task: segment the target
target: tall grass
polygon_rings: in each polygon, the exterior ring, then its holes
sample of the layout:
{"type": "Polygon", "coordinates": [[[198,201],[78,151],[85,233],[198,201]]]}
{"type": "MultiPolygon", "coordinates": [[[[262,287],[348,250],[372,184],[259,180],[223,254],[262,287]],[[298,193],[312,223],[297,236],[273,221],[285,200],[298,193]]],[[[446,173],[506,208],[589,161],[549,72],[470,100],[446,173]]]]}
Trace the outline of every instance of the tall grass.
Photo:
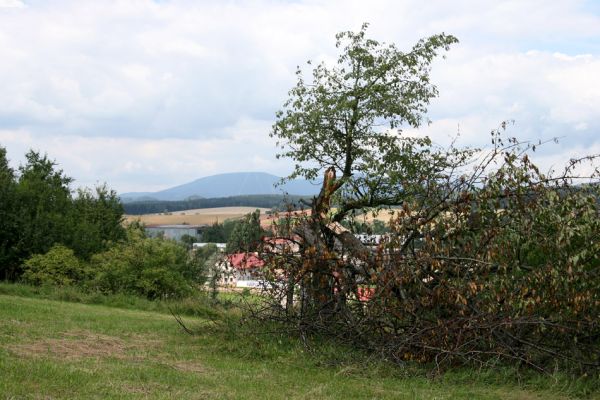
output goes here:
{"type": "Polygon", "coordinates": [[[205,292],[201,290],[191,296],[180,299],[167,299],[151,300],[131,294],[106,294],[98,292],[90,292],[74,286],[34,286],[18,283],[0,282],[0,294],[60,301],[101,305],[117,308],[168,313],[206,318],[215,318],[221,310],[231,308],[237,300],[232,294],[228,294],[221,299],[218,295],[216,301],[205,292]]]}

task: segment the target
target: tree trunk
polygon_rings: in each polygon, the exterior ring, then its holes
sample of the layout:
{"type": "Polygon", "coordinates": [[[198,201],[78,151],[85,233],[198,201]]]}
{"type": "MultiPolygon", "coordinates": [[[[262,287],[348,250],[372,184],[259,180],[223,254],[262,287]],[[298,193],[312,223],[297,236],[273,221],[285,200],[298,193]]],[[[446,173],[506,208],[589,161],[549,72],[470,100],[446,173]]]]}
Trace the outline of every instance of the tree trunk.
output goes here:
{"type": "Polygon", "coordinates": [[[286,299],[286,314],[291,317],[294,313],[294,292],[295,288],[294,277],[291,273],[288,278],[287,286],[286,299]]]}

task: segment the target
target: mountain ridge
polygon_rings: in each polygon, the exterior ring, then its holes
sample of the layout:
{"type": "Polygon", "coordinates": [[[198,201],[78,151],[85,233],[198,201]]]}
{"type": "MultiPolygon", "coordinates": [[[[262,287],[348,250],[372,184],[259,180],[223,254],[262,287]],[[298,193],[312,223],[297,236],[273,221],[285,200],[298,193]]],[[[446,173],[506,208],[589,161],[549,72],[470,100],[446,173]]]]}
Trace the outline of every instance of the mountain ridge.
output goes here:
{"type": "Polygon", "coordinates": [[[132,192],[120,194],[121,201],[125,203],[143,200],[148,201],[180,201],[192,198],[214,198],[251,195],[281,194],[298,195],[313,195],[318,193],[321,185],[305,180],[292,180],[276,187],[275,184],[280,182],[281,177],[263,172],[238,172],[236,173],[226,173],[213,175],[197,179],[193,181],[156,192],[132,192]]]}

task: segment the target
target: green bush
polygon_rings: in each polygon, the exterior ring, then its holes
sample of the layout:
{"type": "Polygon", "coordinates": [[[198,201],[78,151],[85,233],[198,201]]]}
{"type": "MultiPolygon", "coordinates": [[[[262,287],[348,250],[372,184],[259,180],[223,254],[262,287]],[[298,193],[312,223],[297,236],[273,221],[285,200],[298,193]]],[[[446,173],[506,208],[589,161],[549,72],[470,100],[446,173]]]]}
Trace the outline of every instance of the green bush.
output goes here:
{"type": "Polygon", "coordinates": [[[189,276],[190,264],[190,258],[185,247],[175,242],[158,238],[147,238],[138,232],[130,231],[127,241],[115,245],[108,250],[93,256],[91,260],[91,265],[96,275],[90,286],[104,293],[124,293],[141,295],[151,299],[166,297],[180,298],[191,293],[192,289],[192,281],[189,276]]]}
{"type": "Polygon", "coordinates": [[[24,271],[22,278],[25,282],[36,285],[69,285],[81,283],[88,275],[85,265],[79,261],[72,250],[62,245],[54,245],[47,253],[34,255],[25,261],[23,267],[24,271]]]}

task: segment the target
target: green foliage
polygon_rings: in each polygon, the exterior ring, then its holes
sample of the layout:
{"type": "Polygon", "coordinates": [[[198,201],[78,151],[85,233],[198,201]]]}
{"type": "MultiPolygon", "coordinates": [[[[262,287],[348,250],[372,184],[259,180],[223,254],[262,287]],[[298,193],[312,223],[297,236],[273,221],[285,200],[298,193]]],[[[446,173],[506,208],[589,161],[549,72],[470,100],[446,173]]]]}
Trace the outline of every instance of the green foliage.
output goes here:
{"type": "Polygon", "coordinates": [[[179,239],[182,244],[184,244],[187,249],[190,250],[192,249],[193,243],[195,243],[197,241],[196,237],[187,234],[183,234],[185,235],[182,235],[180,239],[179,239]]]}
{"type": "MultiPolygon", "coordinates": [[[[323,189],[313,202],[311,215],[295,225],[294,233],[300,237],[298,253],[266,252],[268,274],[274,281],[265,294],[271,298],[273,308],[264,307],[269,318],[288,321],[308,334],[317,332],[384,355],[389,359],[434,363],[436,370],[460,363],[482,366],[508,362],[541,370],[563,369],[585,375],[600,368],[600,274],[599,168],[594,164],[600,156],[572,160],[561,175],[544,176],[527,157],[537,146],[502,136],[506,123],[492,133],[492,147],[489,151],[451,146],[446,150],[433,145],[429,137],[402,137],[401,126],[418,127],[424,120],[425,108],[438,91],[429,81],[430,64],[437,54],[457,41],[453,36],[437,35],[420,41],[407,53],[365,37],[366,24],[359,33],[345,32],[336,36],[341,52],[336,66],[321,63],[312,69],[312,79],[306,81],[301,70],[270,135],[277,138],[282,151],[279,156],[292,159],[297,165],[290,178],[301,176],[312,180],[324,171],[323,189]],[[390,233],[378,249],[367,248],[338,225],[352,216],[386,207],[395,211],[390,233]],[[578,165],[590,161],[592,173],[579,173],[578,165]],[[589,186],[576,185],[587,177],[589,186]],[[281,269],[286,271],[286,281],[281,280],[281,269]],[[286,309],[279,306],[285,297],[286,309]]],[[[355,225],[355,231],[369,228],[355,225]]]]}
{"type": "Polygon", "coordinates": [[[15,259],[17,259],[16,248],[18,241],[19,222],[18,209],[18,201],[16,193],[16,184],[14,171],[8,165],[8,160],[6,157],[6,150],[0,146],[0,280],[9,279],[14,279],[16,271],[15,259]]]}
{"type": "Polygon", "coordinates": [[[70,187],[72,180],[57,168],[57,164],[46,156],[34,151],[26,153],[26,163],[20,167],[17,174],[8,166],[5,149],[0,147],[0,279],[17,280],[22,272],[21,263],[32,255],[47,253],[55,244],[61,244],[72,249],[77,257],[87,260],[94,253],[105,250],[110,243],[124,238],[125,234],[122,225],[123,209],[115,192],[108,189],[105,184],[94,189],[79,189],[77,197],[73,198],[70,187]]]}
{"type": "Polygon", "coordinates": [[[293,195],[244,195],[219,198],[197,199],[178,201],[141,201],[129,202],[124,204],[124,209],[127,214],[134,215],[138,215],[151,213],[174,212],[176,211],[203,208],[224,207],[236,207],[243,206],[265,208],[285,209],[290,204],[298,204],[300,200],[307,197],[293,195]]]}
{"type": "Polygon", "coordinates": [[[94,254],[104,250],[109,243],[116,242],[125,238],[125,230],[122,225],[123,215],[123,208],[115,191],[108,189],[106,185],[95,187],[94,193],[89,189],[79,189],[77,198],[72,201],[72,210],[70,214],[72,227],[69,244],[79,256],[88,259],[94,254]]]}
{"type": "Polygon", "coordinates": [[[218,249],[216,245],[214,244],[209,244],[202,247],[198,248],[194,250],[194,257],[205,262],[216,255],[218,253],[218,249]]]}
{"type": "Polygon", "coordinates": [[[372,234],[384,234],[390,231],[390,230],[386,223],[382,221],[378,220],[374,220],[372,224],[371,230],[372,234]]]}
{"type": "Polygon", "coordinates": [[[335,66],[322,63],[313,68],[311,79],[307,81],[299,68],[297,74],[297,85],[291,89],[283,110],[278,112],[271,136],[276,138],[282,151],[278,156],[292,159],[297,165],[288,179],[303,177],[310,180],[316,179],[319,173],[327,169],[339,172],[331,190],[336,194],[338,207],[332,219],[341,222],[350,211],[400,204],[406,197],[407,184],[430,171],[440,171],[447,164],[445,156],[435,153],[430,138],[403,137],[400,128],[404,125],[417,128],[424,120],[424,114],[430,99],[437,95],[437,89],[429,80],[430,65],[439,52],[458,42],[454,36],[440,34],[421,40],[407,53],[400,51],[395,45],[382,43],[366,38],[366,23],[359,32],[345,32],[338,34],[336,46],[342,50],[335,66]]]}
{"type": "Polygon", "coordinates": [[[73,226],[70,220],[70,213],[72,206],[70,191],[71,178],[65,176],[62,170],[56,168],[56,163],[46,156],[34,151],[26,153],[26,164],[20,167],[17,185],[17,194],[19,205],[19,233],[20,239],[16,248],[20,257],[25,258],[32,254],[45,253],[56,243],[68,244],[71,233],[69,228],[73,226]]]}
{"type": "Polygon", "coordinates": [[[237,222],[228,240],[226,250],[228,253],[243,252],[252,252],[257,250],[260,243],[261,239],[265,232],[260,225],[260,210],[257,210],[247,215],[241,220],[237,222]]]}
{"type": "Polygon", "coordinates": [[[240,224],[243,223],[244,219],[240,219],[228,219],[223,222],[222,227],[223,237],[224,235],[225,239],[224,243],[227,243],[232,235],[233,231],[237,229],[236,227],[240,224]]]}
{"type": "Polygon", "coordinates": [[[96,276],[90,286],[105,293],[124,293],[141,295],[151,299],[166,297],[182,297],[192,292],[191,284],[198,273],[197,269],[190,267],[188,252],[185,247],[175,242],[158,238],[145,238],[141,232],[134,230],[130,230],[128,240],[114,245],[106,251],[92,256],[91,267],[96,272],[96,276]]]}
{"type": "Polygon", "coordinates": [[[208,244],[193,251],[192,256],[191,264],[196,272],[194,276],[198,277],[198,283],[203,285],[207,283],[210,288],[212,300],[215,300],[217,296],[217,285],[218,281],[221,277],[222,270],[217,266],[221,253],[215,244],[208,244]]]}
{"type": "Polygon", "coordinates": [[[188,273],[188,278],[200,285],[204,284],[210,276],[215,265],[216,264],[219,251],[216,245],[212,244],[205,245],[206,246],[193,250],[189,264],[188,273]]]}
{"type": "Polygon", "coordinates": [[[54,245],[47,253],[35,255],[26,260],[23,267],[24,271],[22,278],[24,282],[35,285],[53,285],[66,286],[80,283],[86,279],[89,273],[84,264],[79,261],[72,250],[60,245],[54,245]]]}
{"type": "Polygon", "coordinates": [[[341,225],[348,229],[353,233],[360,234],[368,234],[379,235],[384,234],[390,232],[389,226],[384,222],[380,220],[375,219],[372,223],[365,222],[361,222],[356,219],[349,218],[342,221],[341,225]]]}
{"type": "MultiPolygon", "coordinates": [[[[431,192],[429,198],[403,206],[394,222],[390,242],[384,245],[390,260],[380,260],[370,265],[372,271],[367,279],[375,291],[365,310],[369,317],[402,333],[385,339],[388,344],[394,341],[395,356],[405,359],[425,361],[439,360],[442,353],[446,364],[464,362],[482,364],[504,361],[516,362],[541,370],[553,368],[586,373],[600,366],[597,349],[600,345],[600,278],[598,274],[600,243],[600,187],[596,184],[588,186],[572,185],[573,165],[583,161],[574,160],[561,176],[546,177],[528,160],[527,149],[511,138],[507,147],[496,147],[485,156],[469,180],[462,175],[431,192]],[[500,167],[489,175],[483,166],[492,164],[496,159],[500,167]]],[[[589,178],[598,180],[598,170],[589,178]]],[[[499,133],[494,133],[494,141],[500,141],[499,133]]]]}
{"type": "Polygon", "coordinates": [[[225,232],[224,225],[216,222],[210,226],[202,231],[202,241],[209,243],[227,243],[227,238],[225,232]]]}

